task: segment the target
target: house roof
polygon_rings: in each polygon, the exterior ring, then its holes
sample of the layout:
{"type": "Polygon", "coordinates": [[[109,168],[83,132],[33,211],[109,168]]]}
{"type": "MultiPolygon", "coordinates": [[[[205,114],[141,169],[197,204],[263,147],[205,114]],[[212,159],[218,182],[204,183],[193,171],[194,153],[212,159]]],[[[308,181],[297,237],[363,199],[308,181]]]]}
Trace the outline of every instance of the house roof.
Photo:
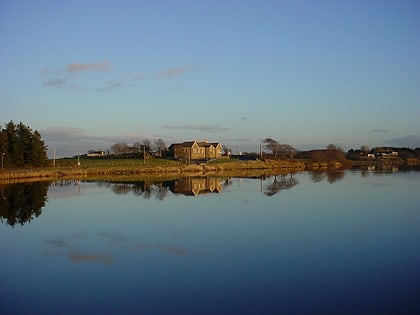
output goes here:
{"type": "Polygon", "coordinates": [[[216,147],[221,143],[212,143],[204,141],[184,141],[186,142],[179,143],[175,143],[170,146],[173,147],[191,147],[196,143],[201,147],[208,147],[212,146],[216,147]]]}

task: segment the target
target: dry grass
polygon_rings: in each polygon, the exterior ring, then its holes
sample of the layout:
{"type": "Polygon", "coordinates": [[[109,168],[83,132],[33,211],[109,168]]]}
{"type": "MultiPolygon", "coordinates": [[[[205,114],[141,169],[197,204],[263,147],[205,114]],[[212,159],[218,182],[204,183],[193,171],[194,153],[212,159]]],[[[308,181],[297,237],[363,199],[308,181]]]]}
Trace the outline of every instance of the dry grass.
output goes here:
{"type": "Polygon", "coordinates": [[[264,176],[275,173],[297,172],[305,170],[305,162],[295,160],[242,161],[231,159],[221,159],[215,160],[210,163],[196,164],[185,164],[175,161],[159,159],[150,159],[148,164],[140,160],[82,159],[79,167],[77,167],[77,159],[64,159],[57,161],[55,169],[52,167],[40,169],[10,170],[6,170],[0,174],[0,181],[11,181],[28,179],[53,180],[67,178],[128,178],[133,177],[138,178],[170,178],[193,175],[236,176],[252,177],[255,176],[264,176]]]}

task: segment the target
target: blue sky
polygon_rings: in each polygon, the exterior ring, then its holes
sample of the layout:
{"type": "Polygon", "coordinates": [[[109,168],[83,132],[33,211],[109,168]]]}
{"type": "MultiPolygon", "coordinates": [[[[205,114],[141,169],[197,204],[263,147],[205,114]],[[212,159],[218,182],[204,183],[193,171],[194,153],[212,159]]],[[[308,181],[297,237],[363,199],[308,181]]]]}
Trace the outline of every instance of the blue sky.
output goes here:
{"type": "Polygon", "coordinates": [[[168,145],[175,142],[194,139],[216,141],[244,151],[256,151],[263,139],[269,137],[301,149],[323,148],[331,142],[345,149],[384,145],[420,147],[420,1],[390,1],[160,1],[0,1],[0,123],[21,121],[40,132],[50,149],[56,147],[59,156],[70,156],[91,149],[108,148],[116,142],[132,143],[146,139],[163,138],[168,145]]]}

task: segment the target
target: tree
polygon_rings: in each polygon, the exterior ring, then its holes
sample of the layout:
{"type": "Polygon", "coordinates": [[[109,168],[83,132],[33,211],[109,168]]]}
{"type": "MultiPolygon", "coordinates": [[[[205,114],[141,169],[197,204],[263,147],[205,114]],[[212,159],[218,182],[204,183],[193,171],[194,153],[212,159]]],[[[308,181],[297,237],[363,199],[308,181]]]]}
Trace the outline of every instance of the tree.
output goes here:
{"type": "Polygon", "coordinates": [[[144,141],[143,139],[143,144],[145,148],[145,150],[147,153],[151,153],[152,151],[152,147],[153,147],[152,143],[149,139],[145,139],[144,141]]]}
{"type": "Polygon", "coordinates": [[[267,151],[276,157],[280,152],[280,143],[277,142],[277,141],[270,138],[267,138],[263,140],[263,146],[265,151],[267,151]]]}
{"type": "Polygon", "coordinates": [[[33,166],[41,166],[46,164],[47,162],[47,155],[46,153],[48,148],[47,147],[41,137],[41,134],[37,131],[36,130],[33,134],[32,141],[33,141],[32,148],[32,154],[31,158],[33,166]]]}
{"type": "Polygon", "coordinates": [[[279,153],[285,158],[286,156],[292,159],[294,155],[298,152],[298,150],[290,145],[286,144],[281,144],[280,146],[279,153]]]}
{"type": "Polygon", "coordinates": [[[0,154],[4,155],[4,167],[11,167],[34,166],[41,166],[47,164],[47,148],[38,131],[33,131],[30,127],[23,124],[22,122],[17,125],[11,120],[5,127],[0,130],[0,154]]]}
{"type": "Polygon", "coordinates": [[[275,140],[274,140],[270,138],[266,138],[263,142],[263,144],[264,150],[269,152],[275,156],[273,157],[281,156],[286,157],[286,156],[291,158],[297,153],[297,149],[296,149],[290,145],[286,144],[281,144],[275,140]]]}
{"type": "Polygon", "coordinates": [[[165,156],[168,149],[166,144],[163,139],[160,138],[156,140],[155,139],[154,143],[156,150],[158,154],[158,156],[165,156]]]}
{"type": "Polygon", "coordinates": [[[369,146],[365,145],[362,145],[360,148],[360,149],[363,153],[367,153],[371,151],[369,150],[371,150],[369,146]]]}
{"type": "Polygon", "coordinates": [[[16,126],[13,121],[9,121],[11,122],[7,123],[5,131],[8,139],[8,146],[6,154],[8,155],[11,166],[15,166],[19,167],[23,166],[23,147],[18,135],[16,126]]]}
{"type": "Polygon", "coordinates": [[[115,154],[121,154],[126,153],[128,147],[127,143],[115,143],[111,148],[112,152],[115,154]]]}
{"type": "Polygon", "coordinates": [[[222,149],[223,155],[230,156],[232,153],[230,148],[228,147],[230,146],[222,145],[222,149]]]}
{"type": "Polygon", "coordinates": [[[343,150],[337,145],[333,144],[329,144],[328,146],[327,144],[327,150],[332,151],[338,151],[342,152],[343,150]]]}
{"type": "Polygon", "coordinates": [[[142,144],[139,142],[135,142],[133,145],[133,147],[136,153],[143,153],[143,144],[142,144]]]}

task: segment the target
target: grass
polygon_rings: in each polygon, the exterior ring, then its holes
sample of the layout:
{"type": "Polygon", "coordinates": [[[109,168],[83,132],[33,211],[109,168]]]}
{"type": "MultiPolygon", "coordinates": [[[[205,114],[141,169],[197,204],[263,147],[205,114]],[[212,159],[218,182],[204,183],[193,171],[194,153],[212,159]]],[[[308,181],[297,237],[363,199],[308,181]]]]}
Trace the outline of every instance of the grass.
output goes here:
{"type": "MultiPolygon", "coordinates": [[[[124,168],[131,168],[154,167],[162,167],[179,166],[181,162],[166,159],[152,158],[145,161],[142,159],[103,159],[87,158],[79,159],[80,163],[80,168],[84,169],[97,168],[111,168],[115,167],[124,168]]],[[[62,159],[56,159],[56,167],[77,167],[78,162],[78,158],[66,158],[62,159]]],[[[52,161],[50,161],[50,165],[52,165],[52,161]]]]}
{"type": "Polygon", "coordinates": [[[225,157],[220,157],[222,158],[217,158],[210,161],[209,162],[208,164],[215,164],[228,163],[232,163],[239,162],[239,160],[231,158],[225,157]]]}

